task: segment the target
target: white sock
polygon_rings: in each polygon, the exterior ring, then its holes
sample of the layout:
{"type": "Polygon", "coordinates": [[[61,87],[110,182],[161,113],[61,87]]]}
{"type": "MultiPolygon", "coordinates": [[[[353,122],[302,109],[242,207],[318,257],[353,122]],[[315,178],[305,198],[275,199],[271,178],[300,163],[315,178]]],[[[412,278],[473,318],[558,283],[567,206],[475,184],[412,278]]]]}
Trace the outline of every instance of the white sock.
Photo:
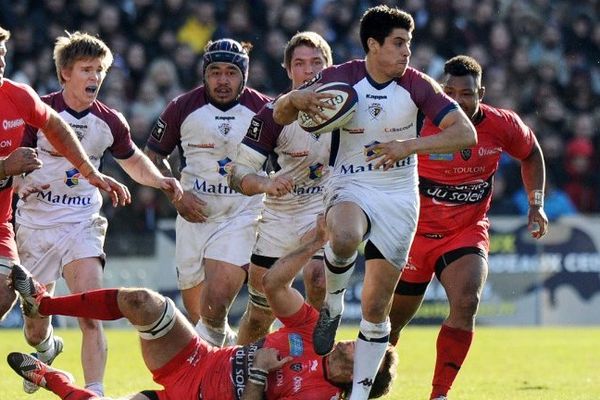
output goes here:
{"type": "Polygon", "coordinates": [[[360,325],[360,332],[356,342],[353,371],[353,382],[350,400],[357,400],[368,399],[372,384],[385,354],[388,344],[389,334],[391,330],[389,318],[384,322],[375,324],[362,319],[360,325]]]}
{"type": "Polygon", "coordinates": [[[52,326],[50,326],[49,334],[42,342],[35,346],[39,360],[45,363],[49,362],[55,354],[55,345],[52,326]]]}
{"type": "Polygon", "coordinates": [[[103,383],[101,382],[93,382],[85,385],[85,389],[86,389],[95,393],[99,396],[102,397],[104,396],[104,390],[103,383]]]}
{"type": "Polygon", "coordinates": [[[194,328],[200,337],[210,344],[217,347],[223,347],[225,340],[226,336],[224,327],[216,328],[203,323],[202,319],[200,319],[194,328]]]}
{"type": "Polygon", "coordinates": [[[356,251],[351,257],[345,258],[335,255],[328,241],[324,248],[325,258],[325,266],[326,286],[327,288],[324,302],[329,310],[331,318],[343,314],[344,304],[344,296],[347,285],[354,270],[354,263],[358,254],[356,251]],[[330,265],[337,269],[347,268],[347,270],[340,273],[332,272],[330,265]]]}

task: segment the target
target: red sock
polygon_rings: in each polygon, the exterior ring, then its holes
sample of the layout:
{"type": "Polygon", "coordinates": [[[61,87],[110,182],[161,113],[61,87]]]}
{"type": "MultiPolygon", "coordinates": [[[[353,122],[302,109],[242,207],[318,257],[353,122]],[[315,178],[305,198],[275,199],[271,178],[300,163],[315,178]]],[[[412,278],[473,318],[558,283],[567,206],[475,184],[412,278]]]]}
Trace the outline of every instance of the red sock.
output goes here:
{"type": "Polygon", "coordinates": [[[473,337],[473,332],[449,327],[442,324],[437,340],[437,356],[435,370],[433,380],[433,387],[430,400],[440,396],[446,396],[452,385],[465,359],[471,344],[473,337]]]}
{"type": "Polygon", "coordinates": [[[64,400],[78,400],[99,399],[100,397],[93,392],[79,388],[73,385],[63,373],[54,373],[50,372],[45,374],[46,383],[46,387],[55,394],[64,400]]]}
{"type": "Polygon", "coordinates": [[[118,306],[117,297],[118,289],[101,289],[92,291],[54,298],[46,297],[41,300],[39,308],[39,313],[43,315],[61,315],[102,320],[114,320],[124,317],[118,306]]]}

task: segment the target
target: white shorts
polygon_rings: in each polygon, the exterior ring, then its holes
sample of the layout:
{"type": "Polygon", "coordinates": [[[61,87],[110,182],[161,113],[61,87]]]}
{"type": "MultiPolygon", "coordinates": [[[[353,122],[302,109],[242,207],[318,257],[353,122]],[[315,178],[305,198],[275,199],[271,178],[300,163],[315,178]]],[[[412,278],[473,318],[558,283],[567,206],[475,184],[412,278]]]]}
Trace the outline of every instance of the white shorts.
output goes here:
{"type": "Polygon", "coordinates": [[[205,276],[203,259],[211,259],[221,261],[242,267],[249,263],[252,249],[256,236],[257,215],[255,209],[249,212],[243,213],[227,221],[202,223],[190,223],[178,215],[176,222],[176,263],[178,286],[180,290],[192,288],[202,282],[205,276]]]}
{"type": "MultiPolygon", "coordinates": [[[[264,208],[261,221],[259,221],[256,242],[252,254],[275,258],[280,258],[294,250],[298,247],[301,238],[311,229],[315,226],[317,214],[283,215],[279,214],[264,208]]],[[[324,254],[322,248],[316,255],[321,256],[324,254]]]]}
{"type": "Polygon", "coordinates": [[[42,229],[38,228],[32,228],[22,225],[17,226],[16,237],[17,247],[22,263],[41,284],[48,284],[54,282],[62,276],[63,267],[73,261],[85,258],[100,257],[104,264],[105,256],[103,248],[107,227],[107,220],[103,217],[98,217],[94,219],[75,224],[66,224],[56,227],[42,229]]]}
{"type": "Polygon", "coordinates": [[[417,187],[405,187],[398,185],[387,190],[375,190],[358,182],[345,181],[343,186],[332,184],[326,190],[325,204],[327,209],[336,204],[347,201],[357,204],[365,213],[370,221],[370,231],[365,238],[371,241],[383,255],[387,261],[393,264],[397,269],[402,269],[407,262],[409,250],[415,234],[418,219],[419,205],[419,199],[417,187]]]}

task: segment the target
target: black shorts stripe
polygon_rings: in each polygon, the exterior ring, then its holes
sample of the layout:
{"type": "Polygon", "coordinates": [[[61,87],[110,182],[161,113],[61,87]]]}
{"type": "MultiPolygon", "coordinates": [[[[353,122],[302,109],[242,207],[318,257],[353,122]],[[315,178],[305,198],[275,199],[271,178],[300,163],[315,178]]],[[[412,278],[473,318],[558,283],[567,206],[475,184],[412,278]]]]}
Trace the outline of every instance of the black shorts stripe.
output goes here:
{"type": "Polygon", "coordinates": [[[146,390],[139,392],[139,393],[145,396],[150,400],[159,400],[159,397],[156,391],[146,390]]]}
{"type": "Polygon", "coordinates": [[[251,254],[251,263],[257,266],[262,267],[268,269],[270,269],[273,264],[279,259],[275,257],[269,257],[255,254],[251,254]]]}
{"type": "Polygon", "coordinates": [[[439,281],[441,274],[446,267],[453,262],[464,256],[469,254],[473,254],[478,255],[486,260],[487,260],[487,256],[486,252],[482,249],[477,247],[463,247],[448,252],[441,256],[437,261],[435,267],[435,275],[439,281]]]}
{"type": "Polygon", "coordinates": [[[410,296],[420,296],[424,295],[428,286],[430,282],[426,282],[418,283],[408,282],[400,280],[397,285],[395,291],[396,294],[410,296]]]}
{"type": "Polygon", "coordinates": [[[364,254],[366,260],[377,259],[385,259],[385,258],[378,248],[369,240],[365,243],[364,254]]]}

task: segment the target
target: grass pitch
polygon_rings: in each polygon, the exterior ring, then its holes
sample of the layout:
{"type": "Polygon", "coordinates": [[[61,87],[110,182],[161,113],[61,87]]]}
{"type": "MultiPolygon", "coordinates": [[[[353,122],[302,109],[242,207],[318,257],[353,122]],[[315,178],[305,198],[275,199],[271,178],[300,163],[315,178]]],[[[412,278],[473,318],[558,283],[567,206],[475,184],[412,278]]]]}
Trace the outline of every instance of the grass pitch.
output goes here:
{"type": "MultiPolygon", "coordinates": [[[[482,327],[477,330],[472,348],[451,393],[451,400],[595,400],[600,397],[600,327],[586,328],[494,328],[482,327]]],[[[397,379],[392,392],[386,399],[403,400],[428,400],[435,355],[434,351],[438,327],[409,327],[403,334],[398,349],[400,360],[397,379]]],[[[146,389],[157,388],[143,364],[136,335],[132,330],[108,329],[109,355],[105,384],[107,395],[116,397],[146,389]]],[[[22,391],[21,379],[6,365],[5,358],[10,351],[31,351],[25,344],[21,330],[0,330],[0,400],[28,400],[57,399],[43,388],[31,396],[22,391]]],[[[80,334],[78,330],[56,330],[65,340],[65,351],[54,363],[59,368],[69,370],[75,375],[77,382],[83,382],[79,359],[80,334]]],[[[343,327],[339,334],[339,339],[353,339],[356,334],[356,327],[343,327]]]]}

